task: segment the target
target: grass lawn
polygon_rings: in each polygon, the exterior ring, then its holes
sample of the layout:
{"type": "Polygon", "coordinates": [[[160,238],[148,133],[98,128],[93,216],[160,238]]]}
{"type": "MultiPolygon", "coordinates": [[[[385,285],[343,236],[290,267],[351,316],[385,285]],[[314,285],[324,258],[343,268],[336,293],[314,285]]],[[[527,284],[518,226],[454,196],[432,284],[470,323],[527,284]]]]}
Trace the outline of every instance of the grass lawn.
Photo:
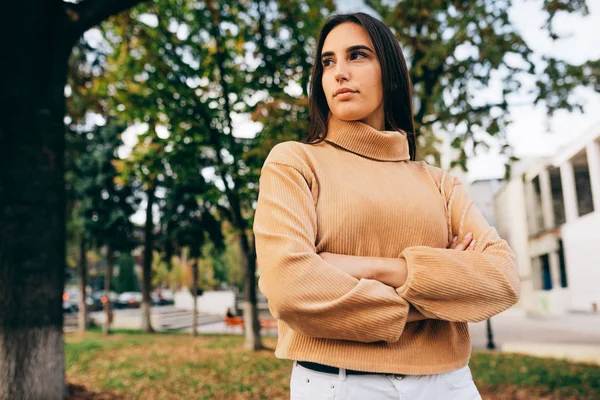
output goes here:
{"type": "MultiPolygon", "coordinates": [[[[273,355],[275,338],[264,338],[264,344],[271,349],[255,353],[243,351],[243,336],[202,335],[196,338],[179,333],[148,335],[133,331],[120,331],[108,337],[93,331],[84,334],[72,333],[65,335],[66,347],[67,378],[71,392],[69,399],[145,399],[289,399],[288,384],[292,365],[290,361],[276,359],[273,355]]],[[[476,353],[472,355],[471,367],[475,381],[485,399],[600,399],[600,366],[577,364],[556,360],[514,355],[476,353]]]]}

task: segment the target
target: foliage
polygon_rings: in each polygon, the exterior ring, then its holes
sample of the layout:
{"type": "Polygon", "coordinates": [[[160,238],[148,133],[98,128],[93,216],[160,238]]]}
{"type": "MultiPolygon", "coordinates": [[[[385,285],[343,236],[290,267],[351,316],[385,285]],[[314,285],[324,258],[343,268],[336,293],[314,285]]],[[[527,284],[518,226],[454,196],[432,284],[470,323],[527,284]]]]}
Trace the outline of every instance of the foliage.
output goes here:
{"type": "MultiPolygon", "coordinates": [[[[256,198],[258,172],[268,152],[278,141],[300,138],[306,127],[306,98],[286,94],[288,85],[298,85],[305,97],[315,33],[325,15],[334,8],[331,1],[311,1],[285,2],[266,1],[252,2],[176,1],[162,0],[137,7],[125,15],[118,16],[103,25],[105,44],[113,50],[106,55],[106,73],[94,83],[98,93],[103,94],[104,113],[113,115],[128,124],[144,124],[147,128],[128,157],[117,164],[123,176],[136,176],[139,182],[149,180],[177,195],[178,186],[186,185],[185,191],[202,197],[209,211],[213,213],[215,207],[219,209],[221,219],[226,218],[239,228],[242,223],[236,215],[241,212],[242,217],[251,221],[252,205],[256,198]],[[261,135],[256,139],[234,134],[234,120],[245,113],[251,113],[262,125],[261,135]],[[200,170],[208,178],[205,183],[199,177],[200,170]],[[134,159],[140,165],[134,168],[131,164],[134,159]]],[[[170,200],[167,193],[160,209],[169,203],[176,209],[179,203],[170,200]]]]}
{"type": "Polygon", "coordinates": [[[118,275],[114,277],[113,281],[115,282],[116,291],[120,293],[132,291],[140,291],[140,286],[138,277],[136,273],[134,260],[130,252],[121,252],[117,260],[116,265],[118,265],[118,275]]]}
{"type": "MultiPolygon", "coordinates": [[[[153,286],[167,287],[176,290],[183,288],[192,288],[192,270],[193,262],[197,261],[198,265],[199,275],[198,288],[202,290],[211,290],[216,288],[219,281],[215,277],[214,258],[211,257],[205,249],[202,253],[203,257],[198,259],[190,258],[190,252],[187,248],[183,248],[180,256],[176,255],[172,257],[170,270],[162,255],[155,251],[154,254],[153,271],[155,272],[153,278],[153,286]]],[[[206,248],[211,247],[207,243],[206,248]]]]}
{"type": "Polygon", "coordinates": [[[152,268],[153,272],[152,279],[152,286],[155,287],[174,288],[176,289],[182,286],[182,284],[173,284],[172,281],[178,282],[182,282],[182,279],[178,278],[174,278],[174,275],[179,273],[179,271],[176,272],[175,269],[169,267],[163,256],[157,251],[153,251],[153,255],[152,268]]]}
{"type": "Polygon", "coordinates": [[[72,132],[73,142],[79,141],[81,150],[74,161],[70,173],[72,177],[70,180],[73,196],[77,201],[77,219],[81,229],[86,233],[91,241],[98,247],[106,245],[111,247],[115,251],[129,251],[135,246],[134,227],[129,218],[136,211],[138,200],[134,195],[132,186],[119,184],[116,179],[118,175],[113,165],[117,156],[116,152],[120,142],[119,127],[114,121],[110,121],[104,126],[100,126],[91,131],[82,133],[72,132]]]}

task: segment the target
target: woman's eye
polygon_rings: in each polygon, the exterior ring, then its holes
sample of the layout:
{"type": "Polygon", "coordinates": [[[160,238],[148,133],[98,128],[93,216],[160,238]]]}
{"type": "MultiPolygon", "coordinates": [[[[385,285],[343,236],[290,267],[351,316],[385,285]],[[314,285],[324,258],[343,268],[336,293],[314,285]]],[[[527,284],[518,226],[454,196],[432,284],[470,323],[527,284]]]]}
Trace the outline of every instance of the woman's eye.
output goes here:
{"type": "Polygon", "coordinates": [[[350,58],[351,60],[363,58],[365,58],[368,56],[364,53],[359,51],[356,51],[351,53],[350,58]]]}
{"type": "Polygon", "coordinates": [[[326,67],[332,64],[333,62],[333,60],[331,59],[324,59],[323,61],[322,59],[322,64],[325,68],[326,67]]]}

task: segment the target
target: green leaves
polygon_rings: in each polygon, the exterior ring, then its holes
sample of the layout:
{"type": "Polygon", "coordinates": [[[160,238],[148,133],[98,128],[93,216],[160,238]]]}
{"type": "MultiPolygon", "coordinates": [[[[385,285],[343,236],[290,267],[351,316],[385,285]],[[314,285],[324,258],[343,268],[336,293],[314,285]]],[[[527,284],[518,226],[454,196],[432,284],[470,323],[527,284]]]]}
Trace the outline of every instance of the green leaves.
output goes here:
{"type": "Polygon", "coordinates": [[[600,94],[600,60],[592,60],[580,65],[572,65],[560,60],[550,57],[544,57],[543,61],[547,64],[536,85],[539,91],[533,103],[545,102],[548,114],[551,115],[557,110],[564,109],[570,111],[577,110],[583,113],[583,105],[582,101],[576,98],[575,89],[579,87],[590,87],[600,94]]]}
{"type": "Polygon", "coordinates": [[[70,132],[67,136],[67,152],[69,161],[67,165],[68,189],[69,196],[76,205],[71,218],[70,230],[72,235],[77,230],[88,237],[98,247],[108,245],[115,250],[130,251],[135,245],[133,225],[129,219],[136,209],[139,201],[135,196],[132,187],[124,182],[119,182],[117,172],[114,167],[117,146],[120,142],[118,131],[123,128],[110,119],[105,126],[95,128],[91,131],[82,133],[70,132]]]}

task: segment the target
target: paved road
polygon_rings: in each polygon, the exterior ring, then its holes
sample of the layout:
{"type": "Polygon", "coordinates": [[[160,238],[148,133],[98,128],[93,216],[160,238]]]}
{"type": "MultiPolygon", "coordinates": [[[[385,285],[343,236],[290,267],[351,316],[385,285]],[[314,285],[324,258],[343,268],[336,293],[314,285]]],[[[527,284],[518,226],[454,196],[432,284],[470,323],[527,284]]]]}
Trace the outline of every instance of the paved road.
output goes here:
{"type": "MultiPolygon", "coordinates": [[[[184,329],[192,326],[193,311],[177,309],[172,306],[159,306],[151,308],[151,317],[153,326],[156,330],[177,329],[184,329]]],[[[117,309],[113,310],[114,315],[112,327],[116,329],[138,329],[141,325],[141,310],[137,308],[135,309],[117,309]]],[[[200,313],[198,315],[198,322],[199,326],[213,323],[223,320],[223,316],[200,313]]],[[[77,327],[77,314],[70,314],[65,316],[65,330],[71,330],[77,327]]],[[[91,319],[98,325],[102,325],[105,320],[105,313],[101,311],[89,313],[91,319]]]]}
{"type": "MultiPolygon", "coordinates": [[[[500,347],[503,343],[516,342],[522,342],[554,344],[600,345],[600,314],[571,314],[559,317],[545,318],[528,317],[517,311],[510,310],[491,319],[495,343],[500,347]]],[[[487,337],[486,322],[470,324],[471,337],[474,349],[484,349],[487,343],[487,337]]]]}

